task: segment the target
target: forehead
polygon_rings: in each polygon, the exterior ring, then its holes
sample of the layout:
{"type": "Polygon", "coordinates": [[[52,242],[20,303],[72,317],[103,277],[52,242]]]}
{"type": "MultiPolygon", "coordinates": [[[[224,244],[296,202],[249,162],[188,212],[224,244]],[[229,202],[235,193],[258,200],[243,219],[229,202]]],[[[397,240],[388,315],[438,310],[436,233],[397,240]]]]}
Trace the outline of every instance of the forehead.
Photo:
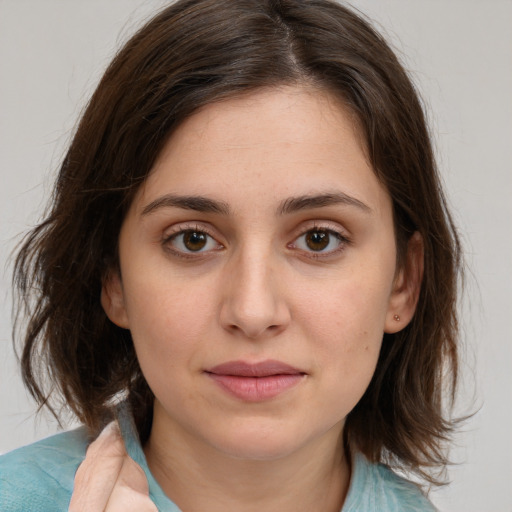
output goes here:
{"type": "Polygon", "coordinates": [[[338,189],[365,202],[370,201],[377,209],[387,207],[389,199],[368,161],[356,117],[339,100],[324,91],[295,87],[283,87],[263,90],[239,97],[207,105],[185,120],[167,141],[148,178],[138,194],[139,203],[150,201],[162,193],[207,195],[234,204],[274,199],[281,202],[283,196],[301,195],[338,189]]]}

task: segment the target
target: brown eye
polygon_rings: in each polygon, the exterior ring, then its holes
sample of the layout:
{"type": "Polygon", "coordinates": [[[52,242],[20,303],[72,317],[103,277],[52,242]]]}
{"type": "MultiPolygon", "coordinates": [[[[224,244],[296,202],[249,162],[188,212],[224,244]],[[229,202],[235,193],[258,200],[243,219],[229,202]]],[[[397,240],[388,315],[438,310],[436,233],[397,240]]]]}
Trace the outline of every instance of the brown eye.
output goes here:
{"type": "Polygon", "coordinates": [[[325,249],[329,244],[330,240],[330,236],[329,232],[322,230],[316,230],[314,231],[310,231],[305,234],[305,243],[310,250],[315,251],[321,251],[325,249]]]}
{"type": "Polygon", "coordinates": [[[206,234],[202,232],[194,231],[185,231],[183,234],[183,244],[187,250],[194,252],[202,250],[206,245],[208,240],[206,234]]]}
{"type": "Polygon", "coordinates": [[[212,236],[205,232],[193,229],[185,229],[173,235],[165,241],[165,245],[171,247],[175,252],[188,254],[197,253],[203,253],[222,248],[222,245],[217,242],[212,236]]]}
{"type": "Polygon", "coordinates": [[[308,253],[328,256],[341,250],[350,242],[347,237],[346,237],[339,232],[332,229],[322,228],[318,227],[305,232],[293,241],[291,247],[308,253]]]}

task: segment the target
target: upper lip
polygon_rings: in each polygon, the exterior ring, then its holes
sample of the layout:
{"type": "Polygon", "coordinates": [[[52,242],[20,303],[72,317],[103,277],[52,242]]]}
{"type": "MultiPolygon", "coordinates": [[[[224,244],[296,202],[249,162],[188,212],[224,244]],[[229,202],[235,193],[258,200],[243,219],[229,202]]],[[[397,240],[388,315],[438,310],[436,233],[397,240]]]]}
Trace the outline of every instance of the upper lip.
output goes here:
{"type": "Polygon", "coordinates": [[[283,375],[304,374],[306,373],[292,366],[277,360],[266,360],[258,363],[249,363],[242,361],[232,361],[220,364],[207,370],[207,373],[210,373],[218,375],[225,375],[247,377],[263,377],[275,375],[283,375]]]}

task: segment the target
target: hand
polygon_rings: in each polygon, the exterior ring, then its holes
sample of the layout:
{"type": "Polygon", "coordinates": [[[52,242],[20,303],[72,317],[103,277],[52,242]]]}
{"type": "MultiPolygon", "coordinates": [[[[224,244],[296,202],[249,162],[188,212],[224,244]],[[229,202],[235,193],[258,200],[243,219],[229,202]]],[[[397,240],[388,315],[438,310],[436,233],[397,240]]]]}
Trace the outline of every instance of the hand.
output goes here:
{"type": "Polygon", "coordinates": [[[158,512],[157,508],[149,497],[149,488],[145,474],[141,467],[130,458],[126,451],[117,422],[111,422],[88,448],[85,459],[79,467],[75,476],[74,488],[68,512],[158,512]]]}

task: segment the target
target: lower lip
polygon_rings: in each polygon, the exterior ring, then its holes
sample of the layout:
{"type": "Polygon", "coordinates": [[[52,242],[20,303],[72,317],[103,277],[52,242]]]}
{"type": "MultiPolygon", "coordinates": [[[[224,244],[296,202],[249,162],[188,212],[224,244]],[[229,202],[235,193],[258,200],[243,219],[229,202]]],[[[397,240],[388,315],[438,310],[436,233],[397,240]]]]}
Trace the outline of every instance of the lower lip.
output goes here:
{"type": "Polygon", "coordinates": [[[232,395],[242,400],[250,402],[257,402],[267,400],[277,396],[298,384],[303,378],[304,374],[283,374],[260,377],[251,377],[241,376],[221,375],[208,373],[208,376],[212,378],[219,386],[232,395]]]}

